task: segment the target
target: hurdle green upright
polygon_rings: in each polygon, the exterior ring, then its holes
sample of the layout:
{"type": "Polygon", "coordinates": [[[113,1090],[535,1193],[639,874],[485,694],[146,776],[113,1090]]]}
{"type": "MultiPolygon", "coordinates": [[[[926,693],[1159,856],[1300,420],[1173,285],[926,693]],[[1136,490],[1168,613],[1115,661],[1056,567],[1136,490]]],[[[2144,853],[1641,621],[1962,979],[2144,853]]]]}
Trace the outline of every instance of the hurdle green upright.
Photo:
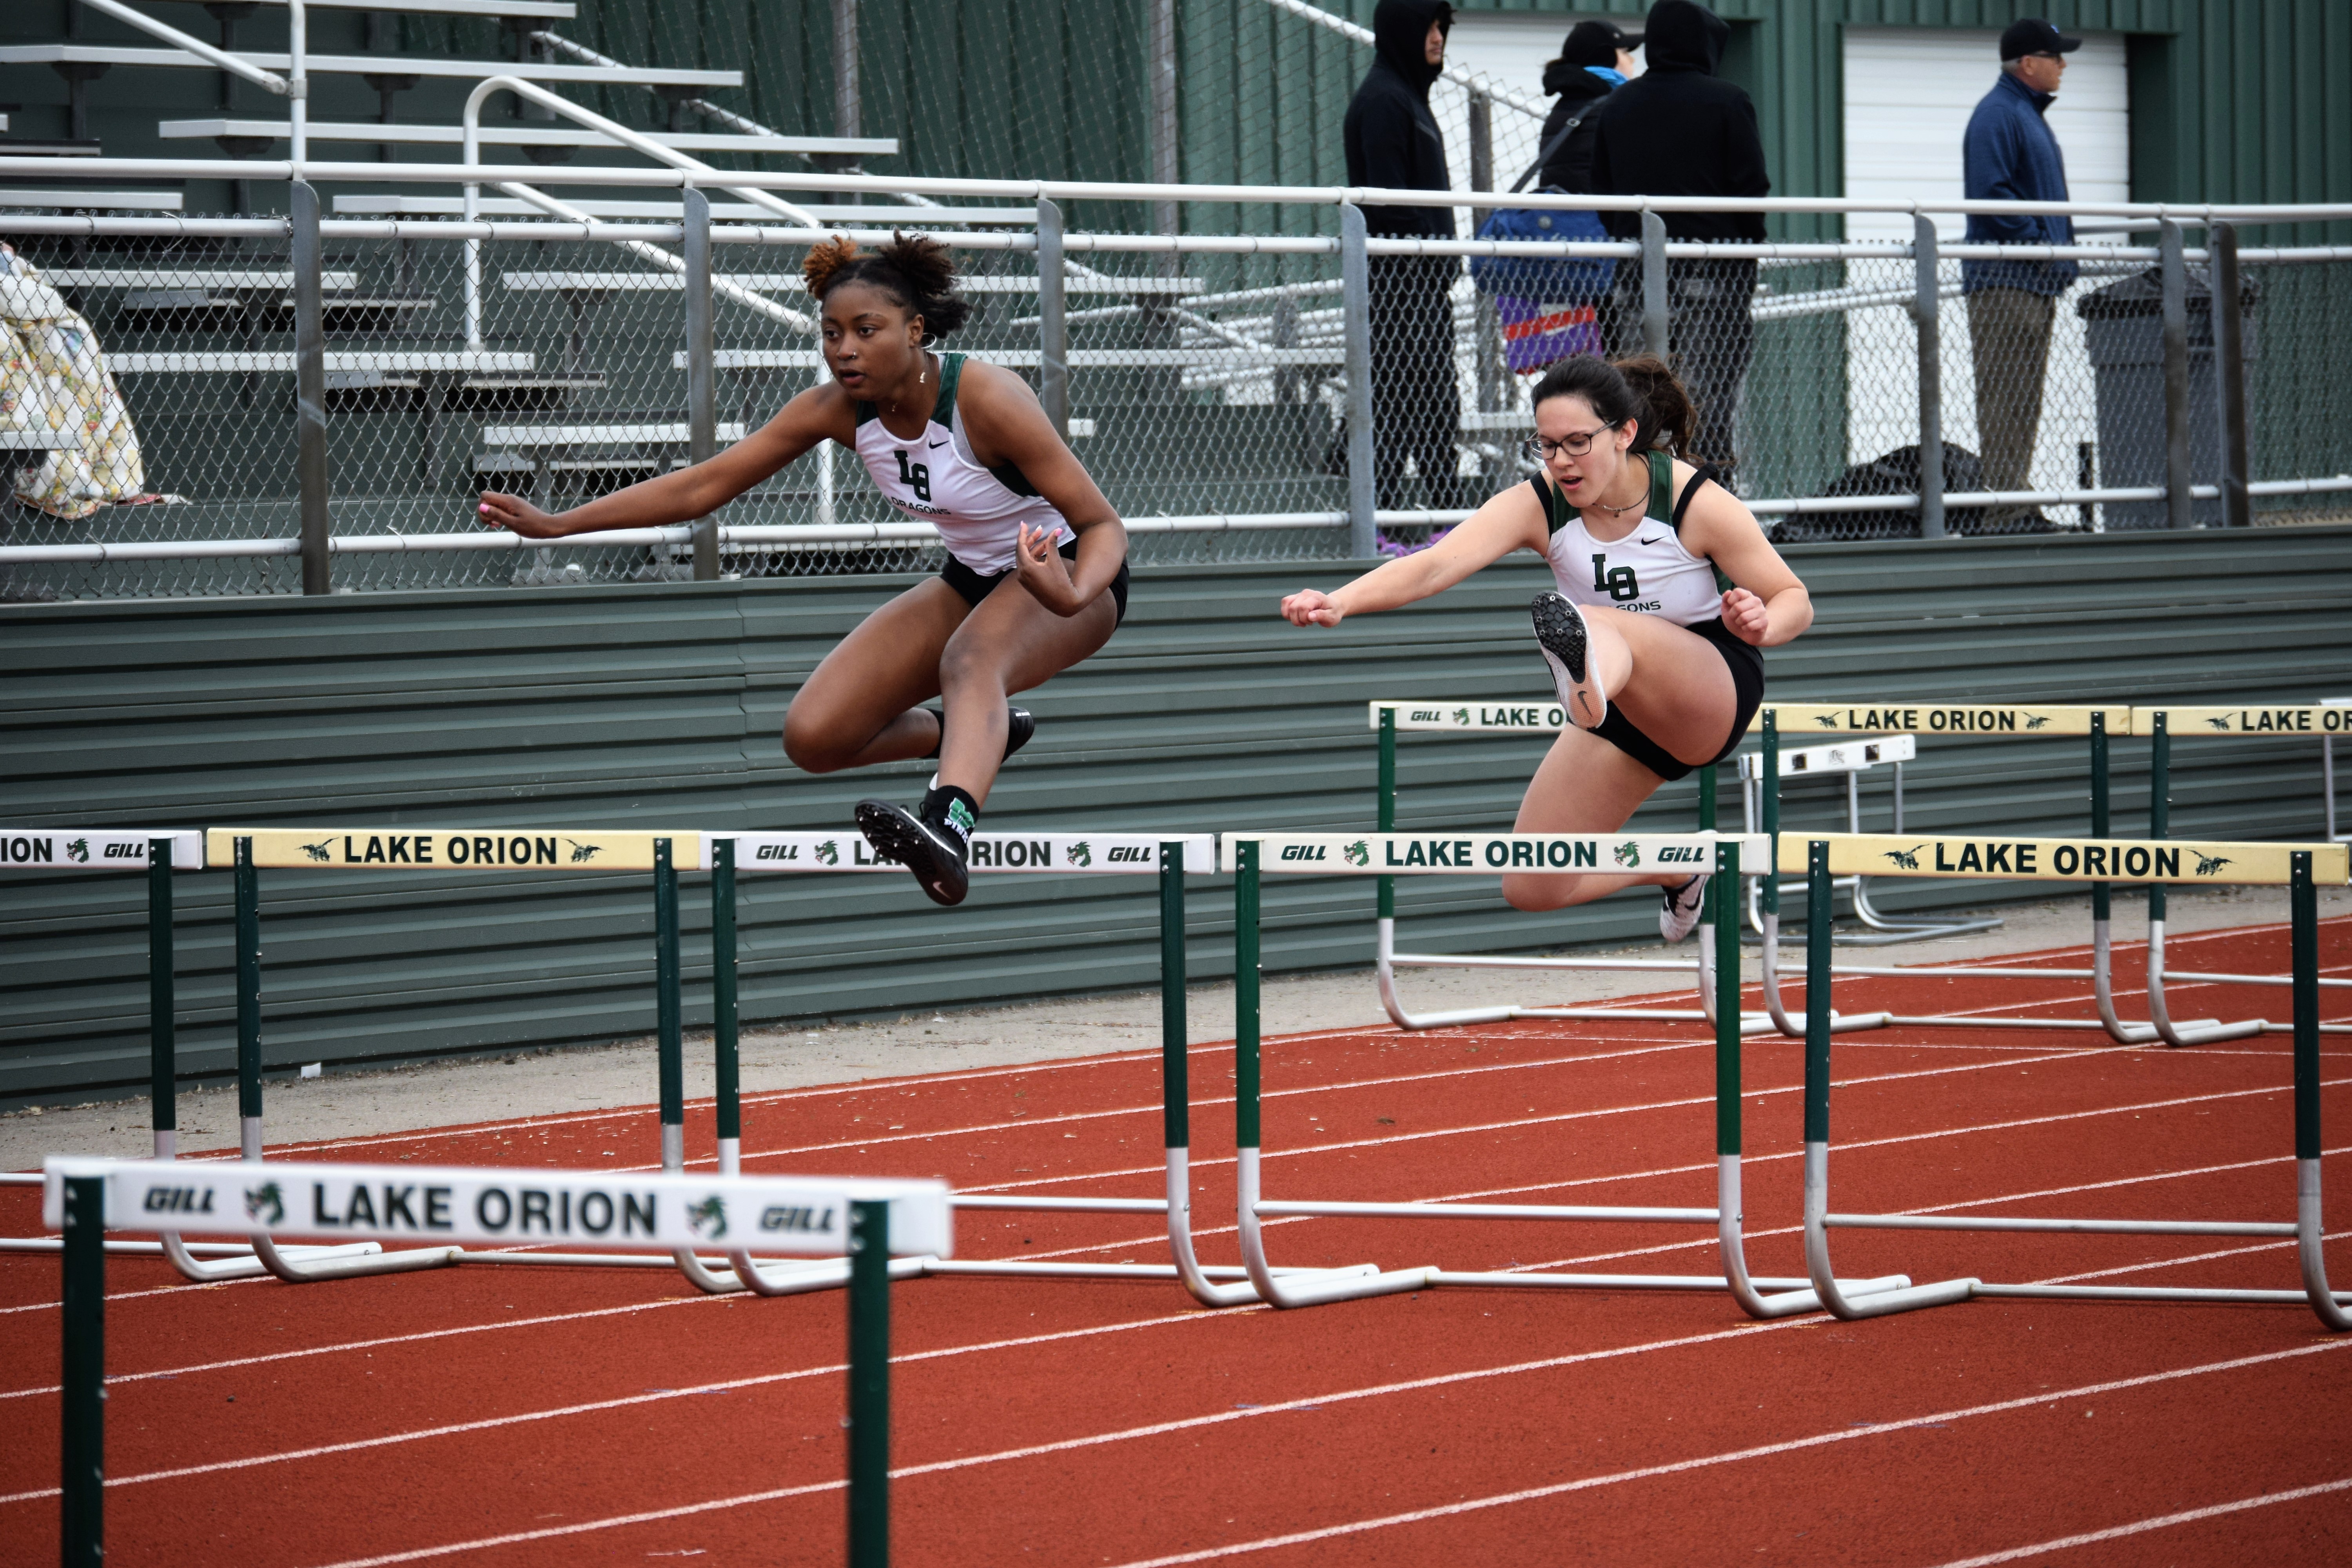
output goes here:
{"type": "Polygon", "coordinates": [[[150,839],[147,879],[151,1056],[150,1066],[151,1125],[156,1159],[174,1158],[176,1151],[176,1025],[173,840],[160,837],[150,839]]]}
{"type": "MultiPolygon", "coordinates": [[[[1977,1298],[2224,1304],[2308,1305],[2331,1330],[2352,1330],[2352,1293],[2331,1290],[2325,1272],[2320,1172],[2319,985],[2315,881],[2319,857],[2327,856],[2331,884],[2352,882],[2352,862],[2342,847],[2114,840],[1984,840],[1955,837],[1911,847],[1927,861],[1908,875],[2028,876],[2054,880],[2074,879],[2086,868],[2118,880],[2151,885],[2200,876],[2206,881],[2252,886],[2287,886],[2290,900],[2296,1214],[2294,1221],[2183,1221],[1903,1213],[1838,1213],[1829,1207],[1828,1177],[1832,1082],[1829,1031],[1807,1031],[1804,1225],[1807,1264],[1825,1305],[1839,1318],[1859,1318],[1977,1298]],[[1828,1233],[1832,1228],[2277,1238],[2295,1241],[2304,1289],[2298,1290],[2065,1284],[2004,1284],[1968,1277],[1857,1300],[1832,1278],[1828,1233]],[[2007,864],[1988,870],[1985,850],[1996,842],[2007,852],[2007,864]],[[2084,864],[2095,848],[2101,864],[2084,864]]],[[[1906,841],[1884,836],[1835,835],[1805,844],[1809,897],[1826,909],[1832,875],[1906,841]]],[[[1819,949],[1809,951],[1809,984],[1827,986],[1830,968],[1819,949]]],[[[1998,1195],[1979,1200],[1986,1206],[2008,1202],[1998,1195]]]]}
{"type": "Polygon", "coordinates": [[[712,940],[712,1000],[715,1094],[719,1168],[722,1175],[735,1175],[740,1170],[740,1129],[735,844],[731,839],[721,839],[712,845],[711,868],[712,940]]]}
{"type": "Polygon", "coordinates": [[[105,1258],[103,1180],[91,1175],[67,1181],[63,1218],[61,1478],[61,1562],[69,1568],[99,1568],[103,1562],[105,1258]]]}
{"type": "MultiPolygon", "coordinates": [[[[1185,1289],[1203,1305],[1220,1307],[1255,1302],[1260,1297],[1246,1279],[1221,1285],[1212,1282],[1198,1263],[1191,1231],[1187,921],[1182,841],[1168,841],[1160,845],[1161,1052],[1167,1226],[1173,1265],[1185,1289]]],[[[1249,1072],[1255,1073],[1255,1051],[1245,1053],[1249,1072]]],[[[1250,971],[1253,988],[1256,971],[1250,971]]]]}
{"type": "Polygon", "coordinates": [[[850,1205],[848,1481],[848,1558],[851,1568],[888,1568],[889,1524],[889,1206],[887,1202],[856,1201],[850,1205]]]}
{"type": "MultiPolygon", "coordinates": [[[[1278,1307],[1297,1307],[1436,1287],[1727,1291],[1751,1316],[1767,1319],[1819,1309],[1820,1299],[1806,1278],[1752,1278],[1745,1265],[1740,1189],[1742,1149],[1739,906],[1742,839],[1717,836],[1443,835],[1424,839],[1410,835],[1227,834],[1227,862],[1236,878],[1236,1062],[1237,1217],[1243,1253],[1259,1296],[1278,1307]],[[1381,868],[1409,865],[1425,874],[1433,864],[1416,845],[1445,855],[1440,869],[1451,873],[1540,866],[1598,868],[1625,855],[1625,864],[1706,866],[1714,878],[1699,937],[1702,1011],[1711,1021],[1716,1080],[1714,1137],[1717,1152],[1717,1204],[1712,1207],[1540,1205],[1463,1202],[1275,1201],[1263,1196],[1262,1075],[1258,972],[1263,916],[1262,877],[1270,847],[1281,870],[1377,876],[1381,868]],[[1722,1275],[1573,1274],[1534,1271],[1454,1271],[1433,1266],[1386,1271],[1368,1266],[1286,1279],[1266,1261],[1262,1220],[1302,1217],[1601,1222],[1706,1226],[1715,1229],[1726,1268],[1722,1275]]],[[[1840,1282],[1849,1296],[1864,1297],[1911,1284],[1900,1275],[1840,1282]]]]}

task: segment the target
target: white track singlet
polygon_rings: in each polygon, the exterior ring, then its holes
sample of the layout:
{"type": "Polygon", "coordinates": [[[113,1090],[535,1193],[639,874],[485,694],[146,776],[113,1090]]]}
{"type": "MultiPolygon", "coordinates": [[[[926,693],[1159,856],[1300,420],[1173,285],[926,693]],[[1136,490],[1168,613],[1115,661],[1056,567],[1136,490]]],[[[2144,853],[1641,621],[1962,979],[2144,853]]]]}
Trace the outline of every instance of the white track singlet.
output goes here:
{"type": "Polygon", "coordinates": [[[950,553],[976,574],[993,576],[1014,567],[1020,525],[1050,531],[1057,547],[1076,535],[1013,464],[985,468],[974,457],[955,400],[964,354],[941,353],[938,403],[925,428],[913,439],[900,439],[885,427],[874,403],[856,402],[856,451],[885,498],[912,518],[935,524],[950,553]]]}
{"type": "Polygon", "coordinates": [[[1576,604],[1653,615],[1685,626],[1721,618],[1721,585],[1713,563],[1684,547],[1674,515],[1672,458],[1654,450],[1647,454],[1652,472],[1651,499],[1639,526],[1622,539],[1603,544],[1586,531],[1581,513],[1542,480],[1531,480],[1546,510],[1549,539],[1547,556],[1561,595],[1576,604]]]}

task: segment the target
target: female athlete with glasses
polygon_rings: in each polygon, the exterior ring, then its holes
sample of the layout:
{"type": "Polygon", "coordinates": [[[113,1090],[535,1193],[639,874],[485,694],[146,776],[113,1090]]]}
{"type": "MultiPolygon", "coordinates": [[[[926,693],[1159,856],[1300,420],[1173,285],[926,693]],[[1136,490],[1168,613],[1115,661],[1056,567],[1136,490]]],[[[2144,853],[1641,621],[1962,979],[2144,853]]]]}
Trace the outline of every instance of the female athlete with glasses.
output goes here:
{"type": "MultiPolygon", "coordinates": [[[[1285,598],[1281,611],[1295,626],[1336,626],[1348,616],[1393,609],[1438,594],[1521,547],[1546,557],[1559,588],[1537,596],[1531,609],[1535,636],[1570,721],[1527,789],[1514,830],[1544,834],[1615,831],[1661,784],[1729,755],[1736,748],[1764,691],[1762,649],[1801,636],[1813,618],[1808,594],[1743,505],[1710,476],[1672,455],[1688,443],[1696,417],[1685,391],[1662,362],[1647,355],[1613,363],[1580,355],[1551,366],[1534,390],[1536,479],[1496,496],[1430,549],[1392,561],[1329,594],[1309,589],[1285,598]]],[[[1703,906],[1705,876],[1518,874],[1503,878],[1503,896],[1515,907],[1537,911],[1586,902],[1635,883],[1663,886],[1662,935],[1674,942],[1689,935],[1703,906]]]]}
{"type": "Polygon", "coordinates": [[[954,290],[954,262],[940,242],[902,235],[870,254],[841,237],[813,247],[803,268],[808,293],[820,303],[823,352],[831,379],[793,398],[761,429],[712,458],[551,516],[513,495],[483,494],[478,510],[484,524],[535,539],[676,523],[706,516],[829,438],[858,454],[883,496],[908,515],[937,525],[950,557],[940,574],[877,607],[822,661],[793,698],[783,723],[783,750],[801,769],[818,773],[929,756],[941,759],[931,787],[915,811],[875,798],[857,803],[856,822],[878,856],[908,866],[933,901],[952,906],[966,897],[969,837],[1002,763],[1034,732],[1031,714],[1005,700],[1086,659],[1108,642],[1127,610],[1126,531],[1112,508],[1054,428],[1027,384],[1011,372],[930,346],[966,321],[971,305],[954,290]]]}

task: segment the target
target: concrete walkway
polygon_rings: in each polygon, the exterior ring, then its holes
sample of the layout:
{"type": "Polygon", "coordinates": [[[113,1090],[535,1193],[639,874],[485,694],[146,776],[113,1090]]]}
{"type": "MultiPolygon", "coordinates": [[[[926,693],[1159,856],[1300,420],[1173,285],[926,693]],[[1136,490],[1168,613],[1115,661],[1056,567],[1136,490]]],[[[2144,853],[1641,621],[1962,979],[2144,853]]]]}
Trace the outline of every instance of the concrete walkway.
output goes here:
{"type": "MultiPolygon", "coordinates": [[[[305,1142],[652,1103],[656,1096],[652,1039],[642,1037],[612,1044],[268,1083],[267,1121],[270,1142],[305,1142]]],[[[751,1092],[1157,1047],[1160,1002],[1157,992],[1127,992],[787,1032],[746,1028],[740,1042],[741,1088],[751,1092]]],[[[51,1152],[143,1158],[152,1150],[143,1099],[0,1114],[0,1170],[32,1170],[51,1152]]],[[[1654,973],[1485,973],[1429,971],[1408,974],[1402,985],[1415,1010],[1475,1005],[1511,995],[1560,1005],[1671,989],[1654,973]]],[[[2003,928],[1972,936],[1872,950],[1864,963],[1929,963],[2087,944],[2088,897],[2002,908],[2003,928]]],[[[1386,1023],[1369,969],[1268,977],[1263,985],[1262,1025],[1267,1036],[1386,1023]]],[[[2169,902],[2174,933],[2284,921],[2283,889],[2178,889],[2169,902]]],[[[235,1086],[184,1091],[177,1110],[184,1152],[236,1147],[235,1086]]],[[[1233,1037],[1233,986],[1226,983],[1191,987],[1187,1017],[1194,1044],[1233,1037]]],[[[710,1037],[705,1032],[686,1039],[686,1085],[689,1100],[712,1094],[710,1037]]],[[[2116,940],[2136,942],[2146,934],[2138,899],[2117,898],[2116,940]]],[[[2322,889],[2321,916],[2352,914],[2352,889],[2322,889]]],[[[658,1155],[651,1114],[641,1132],[646,1158],[658,1155]]],[[[2120,991],[2138,989],[2128,961],[2117,977],[2120,991]]],[[[1655,943],[1626,955],[1657,957],[1655,943]]],[[[761,1142],[755,1120],[746,1145],[761,1142]]]]}

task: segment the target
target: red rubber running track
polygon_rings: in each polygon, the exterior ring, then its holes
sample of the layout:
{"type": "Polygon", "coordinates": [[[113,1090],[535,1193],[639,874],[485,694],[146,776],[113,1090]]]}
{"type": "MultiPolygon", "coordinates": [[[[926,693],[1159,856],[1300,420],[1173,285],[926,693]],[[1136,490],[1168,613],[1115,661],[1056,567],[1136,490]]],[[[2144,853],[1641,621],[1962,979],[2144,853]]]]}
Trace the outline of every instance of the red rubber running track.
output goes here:
{"type": "MultiPolygon", "coordinates": [[[[1519,1563],[2316,1563],[2352,1557],[2352,1338],[2326,1335],[2307,1310],[1988,1301],[1848,1325],[1820,1316],[1756,1325],[1722,1297],[1449,1289],[1301,1310],[1200,1310],[1173,1284],[951,1280],[909,1281],[895,1292],[896,1560],[906,1564],[1519,1563]]],[[[109,1559],[286,1568],[368,1563],[836,1563],[842,1554],[842,1297],[707,1298],[668,1272],[460,1268],[321,1285],[186,1284],[156,1261],[110,1262],[109,1559]]],[[[1930,1029],[1841,1036],[1835,1045],[1835,1205],[2171,1218],[2287,1219],[2294,1201],[2287,1044],[2281,1036],[2184,1051],[2116,1047],[2095,1035],[1930,1029]]],[[[1711,1047],[1696,1028],[1628,1023],[1328,1031],[1266,1043],[1267,1196],[1712,1205],[1711,1047]]],[[[962,1189],[1159,1195],[1156,1052],[746,1097],[747,1168],[945,1177],[962,1189]]],[[[1841,1273],[2294,1288],[2293,1250],[2277,1240],[1837,1231],[1841,1273]]],[[[1715,1272],[1712,1236],[1696,1227],[1291,1219],[1267,1225],[1276,1262],[1715,1272]]],[[[58,1261],[0,1258],[0,1540],[12,1564],[56,1555],[58,1261]]],[[[648,1108],[288,1147],[314,1158],[645,1168],[657,1150],[648,1108]]],[[[1768,1038],[1746,1048],[1750,1267],[1797,1275],[1801,1047],[1768,1038]]],[[[1131,1217],[966,1213],[961,1255],[1161,1262],[1158,1226],[1131,1217]]],[[[1195,1212],[1204,1262],[1234,1262],[1227,1046],[1195,1047],[1195,1212]]],[[[2088,1013],[2082,982],[1922,980],[1841,984],[1840,1006],[2088,1013]]],[[[2323,1071],[2336,1229],[2352,1233],[2352,1043],[2327,1036],[2323,1071]]],[[[2257,972],[2284,968],[2283,927],[2174,938],[2181,964],[2257,972]]],[[[2282,992],[2180,986],[2175,1014],[2279,1012],[2282,992]]],[[[2352,973],[2352,921],[2322,928],[2326,972],[2352,973]]],[[[36,1194],[5,1190],[0,1230],[37,1228],[36,1194]]],[[[689,1155],[710,1161],[709,1106],[689,1111],[689,1155]]],[[[2337,1288],[2352,1279],[2352,1245],[2329,1248],[2337,1288]]]]}

